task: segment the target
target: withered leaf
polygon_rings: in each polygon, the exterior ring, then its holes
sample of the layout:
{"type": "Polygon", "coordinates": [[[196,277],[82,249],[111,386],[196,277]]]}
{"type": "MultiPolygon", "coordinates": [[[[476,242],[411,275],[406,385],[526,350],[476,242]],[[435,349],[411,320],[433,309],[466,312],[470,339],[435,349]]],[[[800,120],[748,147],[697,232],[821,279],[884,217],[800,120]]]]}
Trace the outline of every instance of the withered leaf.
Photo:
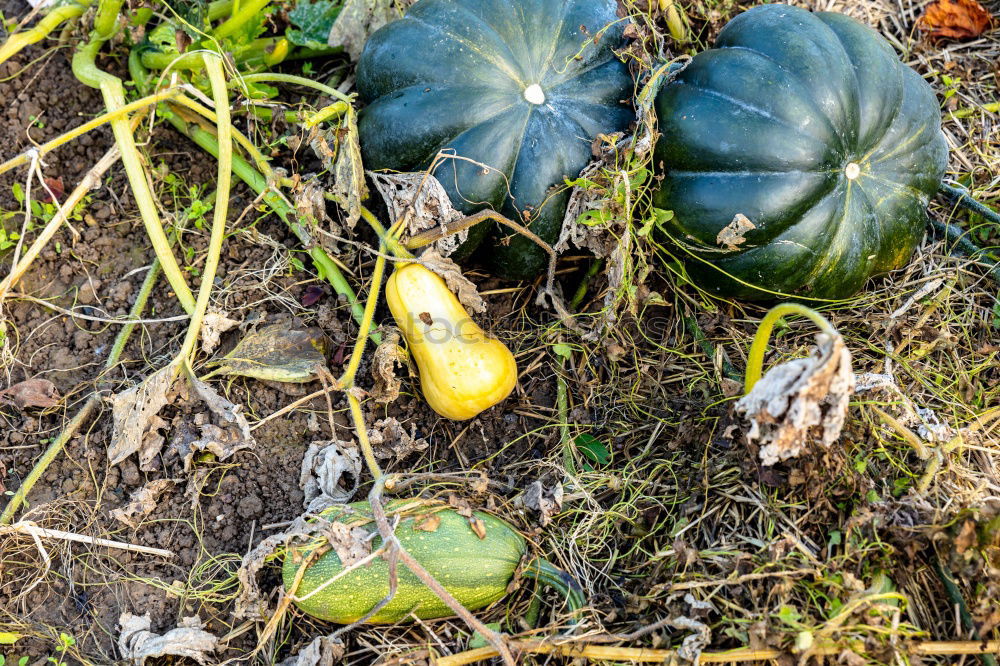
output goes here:
{"type": "Polygon", "coordinates": [[[296,655],[287,658],[278,665],[280,666],[330,666],[341,663],[345,654],[345,647],[342,641],[334,636],[335,635],[316,637],[309,645],[305,647],[296,655]]]}
{"type": "Polygon", "coordinates": [[[176,364],[170,364],[147,378],[138,384],[108,398],[112,405],[113,429],[113,438],[107,453],[110,465],[118,465],[130,455],[143,448],[144,453],[143,457],[151,460],[158,453],[164,439],[157,434],[157,430],[166,424],[156,416],[170,401],[169,393],[178,370],[176,364]]]}
{"type": "Polygon", "coordinates": [[[371,392],[372,397],[377,403],[387,404],[393,402],[398,398],[401,388],[401,381],[395,374],[396,365],[405,366],[408,356],[400,346],[400,334],[393,329],[386,333],[383,341],[374,351],[371,373],[374,380],[374,386],[371,392]]]}
{"type": "Polygon", "coordinates": [[[229,318],[227,312],[211,310],[205,314],[201,331],[201,343],[202,349],[206,354],[210,354],[215,351],[219,344],[223,333],[239,325],[239,321],[229,318]]]}
{"type": "Polygon", "coordinates": [[[978,546],[978,539],[976,531],[976,523],[972,520],[966,520],[963,524],[958,535],[955,540],[955,549],[958,554],[964,554],[968,549],[978,546]]]}
{"type": "Polygon", "coordinates": [[[481,541],[486,538],[487,533],[485,523],[480,518],[473,516],[468,519],[471,528],[481,541]]]}
{"type": "Polygon", "coordinates": [[[214,661],[210,656],[216,649],[219,638],[204,630],[200,620],[196,617],[183,618],[178,627],[160,635],[151,632],[151,618],[148,613],[143,616],[137,616],[124,612],[119,619],[120,632],[118,640],[118,647],[123,657],[140,666],[150,659],[167,656],[185,657],[204,665],[214,661]]]}
{"type": "Polygon", "coordinates": [[[157,479],[147,483],[140,489],[133,493],[128,504],[124,507],[110,511],[111,517],[133,528],[137,528],[143,519],[156,508],[158,499],[167,489],[180,482],[180,479],[157,479]]]}
{"type": "Polygon", "coordinates": [[[414,529],[417,530],[429,532],[434,532],[439,528],[441,521],[440,516],[436,513],[431,513],[415,521],[414,525],[414,529]]]}
{"type": "MultiPolygon", "coordinates": [[[[385,173],[369,172],[372,181],[385,202],[391,219],[394,224],[404,217],[406,231],[412,235],[440,227],[443,233],[451,225],[466,217],[454,208],[447,193],[439,181],[432,175],[420,172],[400,173],[385,173]]],[[[468,239],[469,230],[465,229],[456,233],[444,235],[432,245],[443,256],[449,256],[468,239]]]]}
{"type": "Polygon", "coordinates": [[[34,378],[20,382],[0,391],[0,400],[10,403],[22,410],[29,408],[51,408],[58,404],[60,397],[55,385],[49,380],[41,378],[34,378]]]}
{"type": "Polygon", "coordinates": [[[316,513],[335,505],[348,502],[354,494],[359,484],[362,462],[357,446],[352,442],[342,442],[338,440],[323,442],[313,442],[307,451],[302,464],[300,476],[300,485],[304,494],[304,504],[309,512],[316,513]]]}
{"type": "Polygon", "coordinates": [[[221,374],[242,376],[270,381],[293,383],[305,383],[315,380],[326,366],[325,353],[325,337],[321,329],[315,327],[303,328],[293,328],[283,324],[272,324],[250,332],[224,358],[212,362],[221,374]]]}
{"type": "Polygon", "coordinates": [[[388,417],[378,420],[368,432],[370,441],[375,450],[376,456],[383,459],[388,458],[393,458],[397,461],[401,461],[413,454],[427,449],[429,445],[426,439],[416,437],[416,426],[412,424],[409,433],[395,417],[388,417]]]}
{"type": "Polygon", "coordinates": [[[917,23],[919,28],[928,32],[931,37],[957,39],[970,39],[978,37],[990,27],[992,19],[990,14],[977,0],[937,0],[926,7],[923,15],[919,18],[917,23]]]}
{"type": "Polygon", "coordinates": [[[460,267],[452,260],[440,254],[435,247],[431,247],[419,256],[420,263],[441,277],[463,305],[474,312],[485,312],[486,306],[475,285],[464,276],[460,267]]]}
{"type": "Polygon", "coordinates": [[[315,127],[310,138],[310,145],[328,170],[332,173],[334,180],[330,193],[346,214],[345,223],[352,229],[360,218],[361,212],[361,202],[367,198],[368,193],[358,136],[357,117],[353,107],[349,107],[343,118],[343,125],[339,130],[329,129],[322,131],[315,127]],[[333,152],[330,144],[336,145],[335,158],[331,159],[333,152]]]}
{"type": "Polygon", "coordinates": [[[371,553],[371,542],[369,538],[370,532],[363,527],[350,527],[339,521],[331,521],[322,531],[344,567],[348,567],[362,560],[371,553]]]}
{"type": "Polygon", "coordinates": [[[736,403],[735,409],[749,424],[746,434],[747,441],[759,441],[761,447],[759,454],[763,465],[770,465],[802,454],[813,441],[828,447],[839,438],[846,419],[849,399],[854,389],[854,376],[851,366],[851,356],[841,336],[821,334],[817,336],[818,346],[809,357],[783,363],[769,370],[750,392],[736,403]]]}
{"type": "Polygon", "coordinates": [[[731,222],[718,233],[716,241],[718,245],[722,246],[729,251],[738,251],[740,246],[746,242],[746,234],[751,230],[756,229],[756,225],[748,218],[742,214],[736,214],[731,222]]]}
{"type": "Polygon", "coordinates": [[[541,525],[546,526],[551,522],[551,518],[561,510],[563,498],[563,486],[557,482],[551,486],[545,486],[539,479],[530,484],[524,492],[523,503],[525,507],[539,513],[541,525]]]}
{"type": "Polygon", "coordinates": [[[402,13],[398,5],[405,6],[409,1],[401,3],[396,0],[346,0],[336,21],[331,28],[327,41],[328,46],[342,46],[354,62],[358,60],[368,36],[387,23],[400,17],[402,13]]]}

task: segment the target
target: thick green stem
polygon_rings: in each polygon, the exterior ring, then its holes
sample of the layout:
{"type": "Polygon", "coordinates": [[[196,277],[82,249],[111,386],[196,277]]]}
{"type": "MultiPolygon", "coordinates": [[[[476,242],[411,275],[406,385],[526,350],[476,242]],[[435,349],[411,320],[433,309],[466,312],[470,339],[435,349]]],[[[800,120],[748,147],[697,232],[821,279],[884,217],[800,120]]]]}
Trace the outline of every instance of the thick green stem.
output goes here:
{"type": "Polygon", "coordinates": [[[239,10],[233,13],[231,17],[217,27],[213,32],[213,37],[219,40],[224,39],[234,33],[249,21],[257,16],[272,0],[248,0],[244,3],[241,3],[239,10]]]}
{"type": "Polygon", "coordinates": [[[834,336],[838,333],[832,324],[816,311],[797,303],[785,303],[774,307],[763,318],[754,337],[750,350],[745,377],[745,393],[749,393],[762,376],[763,359],[774,326],[779,319],[789,314],[798,314],[806,317],[816,324],[823,332],[834,336]]]}
{"type": "MultiPolygon", "coordinates": [[[[69,441],[95,411],[102,401],[101,394],[96,392],[90,396],[81,409],[67,425],[57,438],[49,445],[8,503],[0,517],[0,524],[6,525],[11,523],[17,510],[24,504],[26,496],[69,441]]],[[[130,311],[130,319],[140,319],[160,273],[160,264],[155,259],[141,286],[130,311]]],[[[119,332],[114,342],[105,365],[105,373],[116,365],[137,324],[126,324],[119,332]]]]}
{"type": "Polygon", "coordinates": [[[526,578],[533,579],[550,586],[557,590],[565,599],[568,610],[572,612],[574,616],[572,624],[577,624],[579,615],[579,611],[587,605],[587,600],[584,591],[576,580],[569,574],[565,572],[543,558],[535,558],[525,567],[523,574],[526,578]]]}
{"type": "Polygon", "coordinates": [[[270,82],[295,84],[310,87],[329,96],[349,104],[352,102],[351,96],[342,93],[334,88],[313,80],[303,77],[289,74],[268,72],[243,75],[242,80],[247,83],[262,82],[270,82]]]}
{"type": "MultiPolygon", "coordinates": [[[[195,303],[193,294],[187,285],[180,268],[170,249],[163,227],[160,221],[156,207],[128,119],[121,117],[111,121],[111,127],[120,150],[122,162],[149,238],[157,257],[160,261],[165,274],[181,305],[188,314],[193,312],[195,303]]],[[[98,37],[94,37],[74,55],[72,65],[75,76],[84,84],[101,90],[108,112],[114,112],[125,105],[124,90],[120,79],[98,69],[95,63],[96,54],[105,41],[98,37]]]]}
{"type": "Polygon", "coordinates": [[[963,187],[958,187],[942,183],[940,186],[939,191],[955,203],[985,218],[994,224],[1000,225],[1000,214],[996,211],[972,197],[968,190],[963,187]]]}
{"type": "Polygon", "coordinates": [[[64,22],[78,17],[84,14],[93,0],[78,0],[73,4],[63,5],[55,8],[39,21],[34,27],[22,32],[12,34],[0,47],[0,65],[28,46],[44,39],[64,22]]]}
{"type": "Polygon", "coordinates": [[[403,246],[393,234],[389,233],[377,218],[365,207],[361,205],[360,210],[361,216],[373,230],[385,246],[394,257],[401,259],[413,259],[414,255],[403,246]]]}
{"type": "Polygon", "coordinates": [[[233,145],[228,94],[220,56],[213,54],[203,54],[216,108],[218,148],[218,166],[217,187],[210,240],[195,309],[179,357],[189,361],[193,354],[204,317],[207,311],[210,297],[218,267],[225,233],[232,174],[233,145]]]}

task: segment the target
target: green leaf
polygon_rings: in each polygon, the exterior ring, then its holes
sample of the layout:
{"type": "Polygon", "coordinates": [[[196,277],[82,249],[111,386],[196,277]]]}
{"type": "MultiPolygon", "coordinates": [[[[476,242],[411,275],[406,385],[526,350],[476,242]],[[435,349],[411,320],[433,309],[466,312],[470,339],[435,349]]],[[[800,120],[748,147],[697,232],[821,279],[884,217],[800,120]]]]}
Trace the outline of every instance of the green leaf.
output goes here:
{"type": "Polygon", "coordinates": [[[0,632],[0,645],[9,645],[13,644],[22,637],[22,634],[17,633],[13,632],[8,632],[0,632]]]}
{"type": "Polygon", "coordinates": [[[341,11],[342,6],[340,0],[299,0],[288,13],[289,22],[295,27],[287,30],[286,37],[291,43],[313,49],[325,48],[330,31],[341,11]]]}
{"type": "MultiPolygon", "coordinates": [[[[488,639],[476,631],[469,642],[468,649],[476,649],[486,647],[490,645],[488,639]]],[[[499,632],[501,627],[500,622],[495,622],[484,625],[495,632],[499,632]]]]}
{"type": "Polygon", "coordinates": [[[603,466],[608,464],[611,459],[611,452],[604,443],[589,433],[583,433],[574,438],[574,444],[584,457],[588,459],[595,464],[603,466]]]}
{"type": "Polygon", "coordinates": [[[561,358],[570,359],[573,351],[571,346],[565,343],[558,343],[551,346],[554,353],[561,358]]]}
{"type": "Polygon", "coordinates": [[[275,324],[260,328],[247,334],[230,353],[220,360],[210,363],[217,366],[216,373],[241,376],[264,380],[291,383],[305,383],[317,379],[319,372],[326,367],[324,335],[320,329],[314,327],[302,329],[291,328],[284,324],[275,324]]]}

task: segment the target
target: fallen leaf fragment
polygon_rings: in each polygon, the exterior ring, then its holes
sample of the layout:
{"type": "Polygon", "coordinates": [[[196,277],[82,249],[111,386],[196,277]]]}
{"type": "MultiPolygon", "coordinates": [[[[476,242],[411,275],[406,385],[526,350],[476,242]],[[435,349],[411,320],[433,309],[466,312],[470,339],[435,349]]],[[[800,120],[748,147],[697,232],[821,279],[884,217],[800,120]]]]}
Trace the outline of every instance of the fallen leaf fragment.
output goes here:
{"type": "Polygon", "coordinates": [[[304,494],[304,505],[309,513],[317,513],[327,508],[350,501],[358,487],[362,465],[359,451],[354,443],[335,440],[324,442],[312,442],[303,459],[300,476],[300,485],[304,494]]]}
{"type": "MultiPolygon", "coordinates": [[[[454,208],[447,193],[442,185],[433,175],[418,172],[404,173],[387,173],[367,172],[385,202],[391,220],[395,225],[401,218],[405,220],[405,227],[408,234],[413,235],[438,227],[444,227],[462,220],[465,216],[454,208]]],[[[454,234],[447,235],[434,243],[434,246],[442,256],[448,256],[467,240],[469,231],[466,229],[454,234]]]]}
{"type": "Polygon", "coordinates": [[[368,36],[387,23],[400,17],[402,13],[396,0],[346,0],[336,21],[331,28],[327,41],[328,46],[342,46],[353,62],[358,60],[368,36]]]}
{"type": "Polygon", "coordinates": [[[413,454],[426,450],[429,445],[426,439],[416,437],[415,424],[408,433],[399,421],[391,416],[376,422],[368,433],[370,441],[375,450],[376,456],[383,459],[393,458],[397,461],[401,461],[413,454]]]}
{"type": "Polygon", "coordinates": [[[333,521],[325,524],[321,531],[339,558],[341,563],[345,568],[357,563],[370,555],[372,548],[369,531],[363,527],[350,527],[339,521],[333,521]]]}
{"type": "Polygon", "coordinates": [[[553,515],[557,514],[561,509],[563,500],[563,489],[562,484],[557,482],[552,486],[545,486],[540,479],[530,484],[524,492],[523,503],[525,507],[539,513],[541,524],[544,528],[550,523],[553,515]]]}
{"type": "Polygon", "coordinates": [[[452,260],[440,254],[436,248],[432,246],[419,256],[420,263],[441,277],[463,306],[474,312],[482,313],[486,311],[486,305],[475,286],[469,279],[465,277],[460,267],[452,260]]]}
{"type": "Polygon", "coordinates": [[[731,222],[718,233],[716,241],[718,245],[722,246],[729,251],[737,251],[741,249],[739,246],[745,243],[746,239],[745,235],[751,230],[756,229],[756,225],[748,218],[742,214],[736,214],[731,222]]]}
{"type": "Polygon", "coordinates": [[[850,353],[840,335],[818,334],[818,345],[809,357],[786,362],[772,368],[756,383],[751,391],[736,403],[735,409],[749,424],[746,435],[747,441],[759,443],[762,465],[770,465],[803,454],[812,441],[828,447],[839,438],[846,419],[849,400],[855,386],[850,353]]]}
{"type": "Polygon", "coordinates": [[[937,0],[926,7],[924,14],[918,19],[917,26],[928,33],[931,37],[961,40],[979,37],[990,27],[992,20],[990,13],[976,0],[937,0]]]}
{"type": "Polygon", "coordinates": [[[133,493],[128,504],[124,507],[110,511],[111,517],[133,528],[137,528],[143,519],[156,508],[159,497],[168,489],[179,482],[179,479],[157,479],[149,482],[140,489],[133,493]]]}
{"type": "Polygon", "coordinates": [[[387,404],[393,402],[398,398],[401,388],[401,381],[395,374],[396,365],[405,366],[408,356],[400,345],[400,334],[394,329],[386,333],[382,343],[375,349],[371,369],[371,374],[374,381],[371,397],[378,403],[387,404]]]}
{"type": "Polygon", "coordinates": [[[345,654],[345,647],[342,641],[332,636],[324,636],[316,638],[296,655],[288,658],[280,662],[279,666],[331,666],[341,662],[345,654]]]}
{"type": "Polygon", "coordinates": [[[237,326],[241,322],[229,318],[227,313],[223,311],[210,311],[205,314],[201,331],[201,343],[202,349],[206,354],[210,354],[215,351],[219,344],[223,333],[237,326]]]}
{"type": "Polygon", "coordinates": [[[22,410],[29,408],[51,408],[58,404],[60,397],[55,385],[49,380],[41,378],[34,378],[20,382],[0,391],[0,400],[10,403],[22,410]]]}
{"type": "Polygon", "coordinates": [[[201,621],[196,617],[183,618],[178,627],[160,635],[150,632],[151,618],[149,613],[139,616],[124,612],[119,619],[120,632],[118,640],[118,646],[122,656],[137,666],[145,664],[147,659],[167,656],[186,657],[204,665],[210,663],[210,654],[214,652],[218,643],[218,638],[203,629],[201,621]]]}

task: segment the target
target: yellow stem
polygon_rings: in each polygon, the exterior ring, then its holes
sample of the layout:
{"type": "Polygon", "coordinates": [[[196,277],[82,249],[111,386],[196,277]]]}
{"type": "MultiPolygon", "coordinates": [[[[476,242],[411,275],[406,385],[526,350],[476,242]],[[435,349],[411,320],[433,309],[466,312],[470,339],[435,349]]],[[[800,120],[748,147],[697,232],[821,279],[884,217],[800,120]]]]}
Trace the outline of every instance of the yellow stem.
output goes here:
{"type": "Polygon", "coordinates": [[[232,146],[231,121],[227,88],[220,56],[206,53],[204,59],[214,98],[217,119],[216,126],[219,143],[217,186],[209,246],[197,300],[188,330],[179,356],[188,362],[193,354],[204,316],[207,310],[218,266],[225,233],[232,174],[232,146]]]}
{"type": "Polygon", "coordinates": [[[376,481],[382,478],[383,474],[374,455],[369,438],[368,438],[366,425],[360,403],[351,390],[347,390],[346,394],[352,417],[352,419],[362,452],[369,470],[376,481]]]}
{"type": "Polygon", "coordinates": [[[807,317],[812,321],[825,333],[836,336],[837,332],[832,324],[816,311],[797,303],[785,303],[776,306],[769,311],[761,321],[752,343],[749,355],[745,377],[745,393],[749,393],[762,375],[763,358],[775,323],[784,316],[790,314],[797,314],[807,317]]]}

